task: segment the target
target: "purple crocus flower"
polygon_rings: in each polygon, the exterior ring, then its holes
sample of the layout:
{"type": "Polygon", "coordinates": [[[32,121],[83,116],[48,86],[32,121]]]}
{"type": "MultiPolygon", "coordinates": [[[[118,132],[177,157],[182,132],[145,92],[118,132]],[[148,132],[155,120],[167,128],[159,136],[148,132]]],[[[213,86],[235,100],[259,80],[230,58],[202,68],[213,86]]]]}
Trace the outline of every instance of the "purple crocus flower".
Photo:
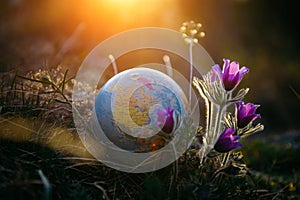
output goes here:
{"type": "Polygon", "coordinates": [[[214,82],[215,79],[215,75],[218,75],[222,81],[225,89],[226,91],[230,91],[234,89],[239,83],[242,79],[245,74],[249,72],[249,69],[246,67],[245,66],[240,69],[239,68],[239,63],[235,61],[234,61],[230,63],[230,60],[228,59],[223,59],[224,63],[223,66],[223,70],[221,70],[220,66],[217,64],[212,67],[213,73],[212,81],[213,80],[214,82]]]}
{"type": "Polygon", "coordinates": [[[166,133],[171,133],[173,131],[174,123],[173,112],[174,114],[174,109],[172,109],[168,106],[167,105],[166,110],[159,108],[158,107],[157,114],[157,120],[156,125],[163,128],[162,129],[160,129],[166,133]]]}
{"type": "Polygon", "coordinates": [[[241,148],[242,146],[241,142],[236,141],[240,139],[240,136],[233,136],[234,132],[235,132],[234,128],[226,128],[223,132],[219,137],[217,142],[216,143],[214,147],[215,150],[221,153],[229,152],[230,151],[237,148],[241,148]]]}
{"type": "Polygon", "coordinates": [[[245,103],[241,101],[236,103],[235,102],[236,108],[236,112],[237,110],[236,116],[237,114],[237,125],[239,128],[243,128],[249,124],[251,122],[258,118],[261,118],[261,115],[259,114],[255,114],[256,110],[259,106],[260,105],[255,105],[251,103],[243,104],[245,103]]]}

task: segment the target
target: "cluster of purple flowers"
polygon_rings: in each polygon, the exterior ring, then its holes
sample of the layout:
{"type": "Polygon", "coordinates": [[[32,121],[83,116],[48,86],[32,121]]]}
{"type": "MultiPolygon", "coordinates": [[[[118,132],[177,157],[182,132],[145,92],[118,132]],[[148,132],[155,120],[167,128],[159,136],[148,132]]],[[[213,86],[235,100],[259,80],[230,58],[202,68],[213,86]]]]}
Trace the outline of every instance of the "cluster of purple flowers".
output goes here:
{"type": "MultiPolygon", "coordinates": [[[[245,104],[243,101],[235,102],[236,110],[237,127],[231,127],[227,128],[222,132],[217,141],[214,147],[215,150],[221,153],[229,152],[234,149],[242,147],[242,144],[239,142],[240,136],[235,133],[237,133],[237,129],[241,129],[249,125],[256,119],[261,117],[260,114],[256,114],[256,109],[260,106],[249,103],[245,104]]],[[[249,72],[249,69],[246,67],[239,68],[239,63],[235,61],[230,63],[230,59],[224,59],[223,71],[218,64],[217,64],[212,67],[213,72],[212,81],[215,81],[215,76],[219,76],[219,77],[223,84],[225,90],[229,92],[235,89],[242,79],[245,74],[249,72]]]]}
{"type": "MultiPolygon", "coordinates": [[[[259,105],[255,105],[251,103],[249,103],[245,104],[245,103],[241,101],[236,103],[235,104],[236,108],[237,124],[237,129],[241,129],[247,126],[251,123],[256,119],[261,117],[260,114],[255,114],[256,110],[259,105]]],[[[234,149],[242,147],[242,144],[238,141],[240,138],[240,136],[236,135],[236,130],[232,127],[228,128],[225,128],[225,129],[221,134],[219,138],[214,147],[215,150],[221,153],[228,152],[234,149]]]]}
{"type": "MultiPolygon", "coordinates": [[[[225,153],[243,146],[239,141],[240,135],[237,134],[239,130],[252,125],[253,121],[257,119],[257,118],[261,118],[260,114],[256,114],[256,109],[260,106],[250,103],[245,104],[242,100],[235,103],[236,114],[235,112],[236,125],[233,127],[226,127],[220,135],[214,145],[214,149],[218,152],[225,153]]],[[[234,61],[232,62],[228,59],[224,59],[224,64],[222,70],[218,64],[217,64],[212,67],[212,72],[211,81],[214,82],[218,76],[222,83],[223,87],[226,92],[230,92],[234,90],[238,85],[242,79],[245,74],[249,72],[249,69],[245,66],[240,69],[238,62],[234,61]]],[[[169,134],[173,132],[174,126],[174,110],[168,106],[164,109],[160,108],[157,111],[157,119],[156,126],[161,128],[162,131],[169,134]]]]}

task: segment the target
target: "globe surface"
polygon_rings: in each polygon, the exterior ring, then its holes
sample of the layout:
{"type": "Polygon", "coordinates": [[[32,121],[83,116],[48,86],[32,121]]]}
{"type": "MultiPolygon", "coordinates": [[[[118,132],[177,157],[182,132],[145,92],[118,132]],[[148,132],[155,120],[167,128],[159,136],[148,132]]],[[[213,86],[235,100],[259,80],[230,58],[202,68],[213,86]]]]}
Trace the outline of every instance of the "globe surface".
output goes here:
{"type": "Polygon", "coordinates": [[[96,119],[100,127],[99,134],[103,133],[107,137],[108,141],[112,143],[123,150],[133,152],[148,152],[156,150],[163,147],[171,140],[173,135],[176,134],[176,125],[180,125],[180,117],[187,114],[187,100],[179,85],[171,78],[162,72],[148,68],[132,68],[116,75],[109,80],[100,90],[96,98],[94,107],[96,119]],[[175,122],[173,132],[167,134],[162,131],[160,126],[157,125],[158,115],[158,109],[165,109],[168,107],[175,110],[173,115],[175,122]]]}

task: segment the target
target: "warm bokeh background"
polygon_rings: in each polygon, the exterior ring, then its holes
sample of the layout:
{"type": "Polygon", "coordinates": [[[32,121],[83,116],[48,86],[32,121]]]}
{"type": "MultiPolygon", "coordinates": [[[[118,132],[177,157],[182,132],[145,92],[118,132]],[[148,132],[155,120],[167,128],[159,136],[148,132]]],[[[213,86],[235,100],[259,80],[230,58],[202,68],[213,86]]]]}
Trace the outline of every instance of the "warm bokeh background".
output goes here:
{"type": "Polygon", "coordinates": [[[105,39],[119,32],[134,28],[149,26],[156,26],[178,30],[182,23],[192,19],[203,24],[203,29],[206,33],[206,37],[200,41],[216,62],[221,63],[224,56],[239,61],[242,65],[246,65],[252,70],[244,80],[243,85],[252,88],[246,100],[253,101],[262,105],[258,112],[262,113],[263,119],[267,132],[283,133],[289,131],[300,129],[300,96],[300,57],[298,49],[300,45],[299,32],[298,8],[295,1],[270,0],[136,0],[22,0],[1,0],[0,5],[0,72],[16,69],[22,72],[40,68],[50,68],[59,64],[69,68],[75,72],[84,58],[92,48],[105,39]]]}

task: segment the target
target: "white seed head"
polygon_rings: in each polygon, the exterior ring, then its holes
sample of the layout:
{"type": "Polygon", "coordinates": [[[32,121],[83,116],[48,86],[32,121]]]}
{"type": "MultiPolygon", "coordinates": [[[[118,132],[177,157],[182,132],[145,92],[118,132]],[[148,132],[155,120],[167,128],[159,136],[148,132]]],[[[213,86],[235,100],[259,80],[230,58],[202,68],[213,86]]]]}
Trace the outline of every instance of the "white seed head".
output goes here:
{"type": "Polygon", "coordinates": [[[188,22],[184,22],[180,28],[180,32],[182,33],[182,36],[185,42],[189,43],[187,44],[192,44],[197,43],[199,42],[199,38],[201,38],[205,37],[205,32],[202,31],[200,32],[202,25],[201,23],[196,23],[192,20],[188,22]]]}
{"type": "Polygon", "coordinates": [[[183,33],[182,36],[184,38],[188,38],[188,35],[185,33],[183,33]]]}
{"type": "Polygon", "coordinates": [[[163,58],[164,62],[166,63],[170,62],[170,57],[168,55],[164,55],[163,58]]]}
{"type": "Polygon", "coordinates": [[[186,32],[186,27],[184,26],[183,25],[180,29],[181,34],[182,33],[186,32]]]}
{"type": "Polygon", "coordinates": [[[110,60],[114,60],[114,56],[111,54],[109,54],[108,57],[110,60]]]}
{"type": "Polygon", "coordinates": [[[191,36],[192,36],[196,35],[198,31],[195,29],[191,29],[190,32],[191,36]]]}
{"type": "Polygon", "coordinates": [[[184,38],[184,41],[189,44],[191,43],[191,39],[189,38],[184,38]]]}
{"type": "Polygon", "coordinates": [[[190,26],[194,26],[195,24],[195,23],[192,19],[189,23],[190,26]]]}
{"type": "Polygon", "coordinates": [[[200,32],[199,36],[202,38],[205,37],[205,32],[200,32]]]}

